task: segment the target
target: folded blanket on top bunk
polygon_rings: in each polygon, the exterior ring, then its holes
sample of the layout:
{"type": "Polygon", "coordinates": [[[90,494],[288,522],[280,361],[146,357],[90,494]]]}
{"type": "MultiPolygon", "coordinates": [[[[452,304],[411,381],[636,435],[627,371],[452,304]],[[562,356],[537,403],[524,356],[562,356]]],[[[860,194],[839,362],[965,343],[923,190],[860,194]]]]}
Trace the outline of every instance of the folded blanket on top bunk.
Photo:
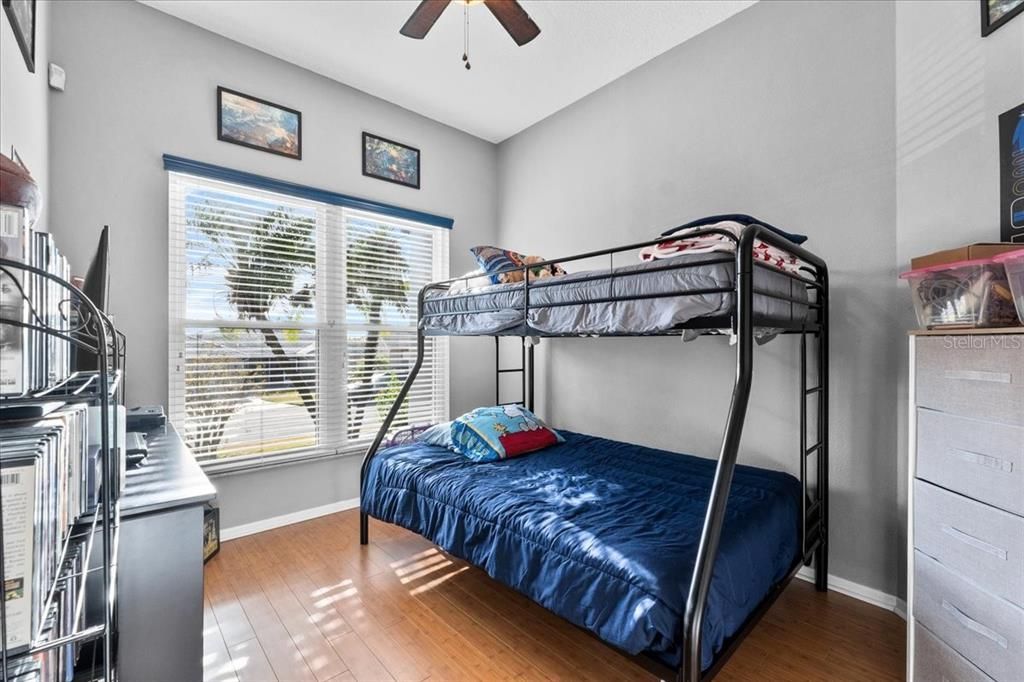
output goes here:
{"type": "MultiPolygon", "coordinates": [[[[521,457],[492,463],[476,463],[445,448],[417,443],[393,447],[378,454],[369,464],[362,505],[370,515],[415,531],[549,609],[629,653],[651,652],[671,666],[679,662],[674,642],[679,631],[716,461],[562,431],[567,442],[521,457]]],[[[788,474],[737,465],[709,595],[703,634],[702,668],[707,668],[728,637],[732,636],[776,584],[794,567],[799,551],[800,482],[788,474]]]]}
{"type": "MultiPolygon", "coordinates": [[[[530,282],[529,314],[524,321],[525,291],[522,282],[451,291],[429,290],[424,301],[422,325],[425,335],[513,335],[552,334],[575,335],[656,333],[671,330],[695,318],[729,314],[734,306],[734,295],[729,292],[685,294],[691,292],[735,286],[734,264],[726,253],[698,253],[606,269],[577,272],[530,282]]],[[[809,309],[804,303],[794,303],[757,292],[788,296],[803,302],[808,300],[806,288],[800,282],[768,268],[757,267],[754,278],[754,314],[764,321],[785,324],[807,320],[809,309]]]]}

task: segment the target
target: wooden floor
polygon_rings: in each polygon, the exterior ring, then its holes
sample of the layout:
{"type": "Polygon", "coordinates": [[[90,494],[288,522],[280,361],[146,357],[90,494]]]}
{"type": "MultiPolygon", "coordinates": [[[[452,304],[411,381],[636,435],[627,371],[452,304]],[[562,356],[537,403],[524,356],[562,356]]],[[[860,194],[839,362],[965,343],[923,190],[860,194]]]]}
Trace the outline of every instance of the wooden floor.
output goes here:
{"type": "MultiPolygon", "coordinates": [[[[357,534],[358,514],[352,510],[224,543],[219,554],[206,565],[204,674],[207,681],[248,680],[315,681],[460,680],[538,679],[652,680],[657,678],[630,659],[412,533],[372,521],[370,546],[360,547],[357,534]]],[[[893,614],[835,593],[817,594],[807,582],[795,580],[718,676],[722,680],[900,680],[904,672],[904,622],[893,614]]]]}

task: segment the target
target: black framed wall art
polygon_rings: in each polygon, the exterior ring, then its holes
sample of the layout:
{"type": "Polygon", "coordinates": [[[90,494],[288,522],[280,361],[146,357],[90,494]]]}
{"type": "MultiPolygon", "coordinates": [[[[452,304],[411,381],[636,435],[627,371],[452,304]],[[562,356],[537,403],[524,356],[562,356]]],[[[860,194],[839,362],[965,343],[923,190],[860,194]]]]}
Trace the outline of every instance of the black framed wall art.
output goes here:
{"type": "Polygon", "coordinates": [[[36,0],[1,0],[4,11],[7,16],[29,72],[35,73],[36,12],[36,0]]]}
{"type": "Polygon", "coordinates": [[[362,138],[362,173],[366,176],[418,189],[420,188],[420,150],[416,148],[363,131],[362,138]]]}
{"type": "Polygon", "coordinates": [[[1024,102],[1000,115],[998,121],[999,150],[1000,158],[1000,240],[1006,242],[1019,242],[1024,244],[1024,102]]]}
{"type": "Polygon", "coordinates": [[[217,88],[218,139],[251,148],[296,159],[302,159],[301,112],[272,102],[223,87],[217,88]]]}
{"type": "Polygon", "coordinates": [[[987,36],[1008,22],[1024,10],[1024,0],[980,0],[981,6],[981,30],[982,36],[987,36]]]}

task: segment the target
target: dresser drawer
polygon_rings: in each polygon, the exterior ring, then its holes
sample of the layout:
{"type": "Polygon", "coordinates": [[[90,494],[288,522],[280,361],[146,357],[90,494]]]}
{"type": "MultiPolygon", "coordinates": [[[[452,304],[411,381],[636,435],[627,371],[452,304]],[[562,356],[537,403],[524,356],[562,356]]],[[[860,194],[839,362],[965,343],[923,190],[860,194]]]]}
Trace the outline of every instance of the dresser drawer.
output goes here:
{"type": "Polygon", "coordinates": [[[918,479],[915,483],[914,542],[916,548],[988,591],[1024,608],[1024,518],[1000,510],[939,488],[918,479]]]}
{"type": "Polygon", "coordinates": [[[921,336],[916,338],[916,399],[919,406],[983,420],[1024,426],[1024,335],[980,335],[921,336]]]}
{"type": "Polygon", "coordinates": [[[1024,428],[1004,424],[990,423],[920,408],[917,412],[917,477],[1019,515],[1024,515],[1024,428]]]}
{"type": "Polygon", "coordinates": [[[912,682],[993,682],[991,678],[964,658],[919,624],[914,625],[914,666],[912,682]]]}
{"type": "Polygon", "coordinates": [[[919,551],[915,551],[914,582],[914,617],[947,644],[993,678],[1001,682],[1019,681],[1021,672],[1024,668],[1024,610],[973,585],[919,551]]]}

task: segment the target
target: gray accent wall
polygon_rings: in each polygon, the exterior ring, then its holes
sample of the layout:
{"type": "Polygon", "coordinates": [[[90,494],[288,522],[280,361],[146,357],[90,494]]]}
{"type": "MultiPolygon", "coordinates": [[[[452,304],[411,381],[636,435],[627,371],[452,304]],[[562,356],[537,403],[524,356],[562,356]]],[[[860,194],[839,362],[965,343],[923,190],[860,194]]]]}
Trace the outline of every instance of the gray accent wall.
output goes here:
{"type": "MultiPolygon", "coordinates": [[[[549,257],[654,238],[661,230],[710,213],[746,212],[810,237],[807,246],[829,262],[832,281],[832,483],[831,572],[893,595],[898,588],[897,445],[896,388],[906,297],[896,284],[896,239],[894,9],[892,2],[760,2],[499,145],[500,242],[510,248],[549,257]]],[[[734,375],[734,352],[726,338],[703,338],[689,343],[668,339],[545,340],[541,345],[541,413],[556,426],[716,458],[734,375]]],[[[744,462],[798,472],[798,339],[780,338],[757,350],[753,393],[742,445],[744,462]]]]}
{"type": "MultiPolygon", "coordinates": [[[[166,153],[452,217],[456,224],[451,236],[452,272],[470,270],[469,246],[495,240],[496,148],[489,143],[134,2],[64,2],[52,6],[53,60],[67,68],[67,89],[50,99],[51,184],[54,197],[50,226],[79,274],[85,271],[103,224],[111,225],[112,309],[118,324],[128,336],[127,397],[129,404],[166,404],[168,380],[167,177],[160,158],[166,153]],[[303,111],[303,160],[297,161],[216,140],[216,88],[219,84],[303,111]],[[365,177],[361,173],[361,133],[363,129],[413,144],[422,150],[422,189],[418,191],[365,177]]],[[[216,478],[225,529],[358,496],[358,458],[347,457],[216,478]]],[[[452,340],[452,410],[458,413],[488,401],[491,387],[475,378],[490,371],[491,348],[452,340]]]]}
{"type": "MultiPolygon", "coordinates": [[[[985,38],[980,37],[978,4],[970,0],[955,2],[896,2],[895,64],[897,88],[896,124],[897,235],[897,263],[902,270],[908,268],[911,257],[972,242],[999,242],[999,180],[998,115],[1024,102],[1024,17],[1018,17],[985,38]]],[[[900,415],[898,513],[901,520],[901,546],[906,542],[906,448],[907,358],[905,350],[900,352],[897,407],[900,415]]],[[[911,328],[916,324],[910,304],[901,307],[903,327],[911,328]]],[[[905,555],[901,555],[900,576],[906,575],[905,555]]]]}
{"type": "Polygon", "coordinates": [[[48,168],[49,158],[48,119],[48,71],[51,3],[41,0],[36,5],[35,73],[29,73],[6,13],[0,10],[0,95],[0,153],[10,157],[12,146],[16,148],[20,157],[31,172],[41,191],[43,201],[41,213],[34,229],[45,231],[49,220],[48,204],[49,192],[48,168]]]}

